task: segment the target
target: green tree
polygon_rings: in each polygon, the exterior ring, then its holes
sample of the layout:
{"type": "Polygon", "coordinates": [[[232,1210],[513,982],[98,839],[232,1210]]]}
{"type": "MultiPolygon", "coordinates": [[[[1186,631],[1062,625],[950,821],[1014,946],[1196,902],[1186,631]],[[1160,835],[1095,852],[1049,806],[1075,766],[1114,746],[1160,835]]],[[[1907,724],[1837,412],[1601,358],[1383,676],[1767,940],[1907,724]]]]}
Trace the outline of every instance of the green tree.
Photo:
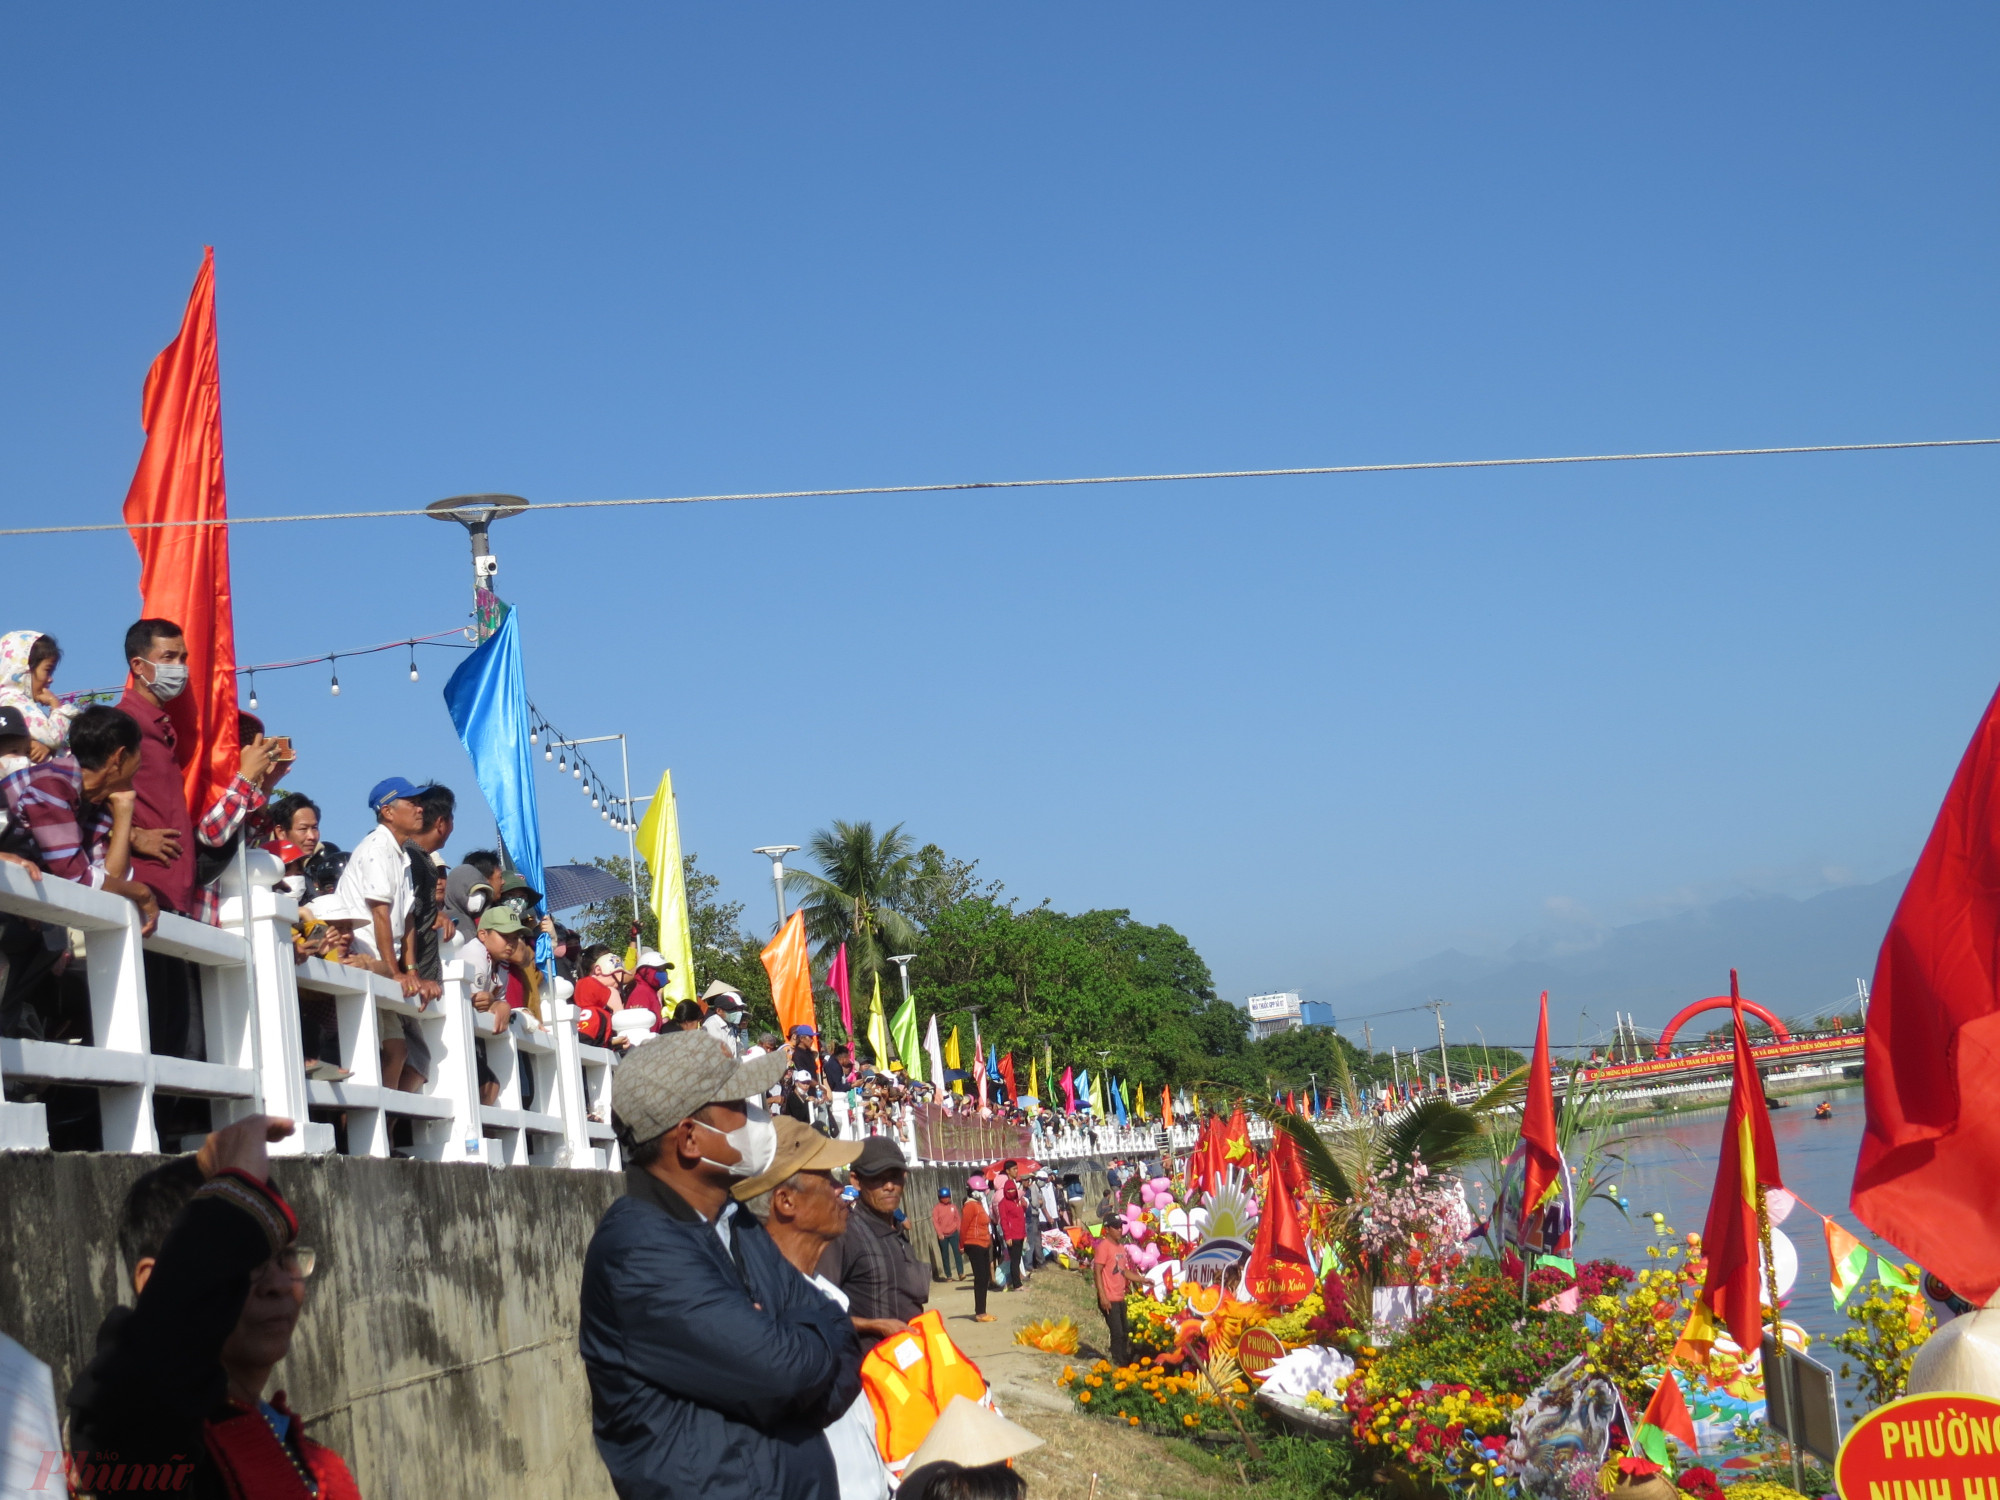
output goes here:
{"type": "Polygon", "coordinates": [[[913,951],[918,931],[908,912],[915,897],[920,864],[912,841],[898,823],[877,836],[871,823],[834,821],[829,828],[814,832],[806,849],[820,870],[787,869],[784,882],[805,915],[807,933],[823,954],[845,943],[855,994],[860,995],[885,968],[889,954],[913,951]]]}

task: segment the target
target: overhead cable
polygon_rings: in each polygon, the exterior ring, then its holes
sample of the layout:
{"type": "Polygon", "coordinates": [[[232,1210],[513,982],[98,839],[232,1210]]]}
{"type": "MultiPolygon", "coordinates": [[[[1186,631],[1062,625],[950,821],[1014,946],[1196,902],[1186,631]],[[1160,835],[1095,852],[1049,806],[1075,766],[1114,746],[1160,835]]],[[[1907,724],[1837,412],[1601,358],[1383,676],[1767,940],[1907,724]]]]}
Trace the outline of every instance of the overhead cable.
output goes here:
{"type": "MultiPolygon", "coordinates": [[[[1182,482],[1653,461],[1679,459],[1793,455],[2000,446],[2000,437],[1579,455],[1429,461],[1056,478],[929,483],[615,499],[535,502],[526,514],[568,510],[772,500],[1182,482]]],[[[129,525],[123,522],[63,526],[0,528],[0,536],[29,536],[201,526],[236,526],[418,517],[427,514],[422,507],[346,512],[157,521],[129,525]]]]}

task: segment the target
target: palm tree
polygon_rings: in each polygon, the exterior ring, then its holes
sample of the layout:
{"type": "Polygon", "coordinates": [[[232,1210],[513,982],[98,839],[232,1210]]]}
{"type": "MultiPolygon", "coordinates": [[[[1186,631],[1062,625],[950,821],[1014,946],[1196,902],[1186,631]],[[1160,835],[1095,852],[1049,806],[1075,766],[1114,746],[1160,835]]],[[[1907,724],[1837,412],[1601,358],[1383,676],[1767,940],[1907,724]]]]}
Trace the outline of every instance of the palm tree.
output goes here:
{"type": "MultiPolygon", "coordinates": [[[[819,873],[791,868],[784,879],[804,915],[808,934],[823,955],[846,943],[855,992],[860,995],[872,976],[883,972],[889,953],[909,952],[915,945],[918,930],[905,913],[915,893],[918,868],[914,843],[899,823],[877,836],[870,822],[847,823],[837,820],[812,835],[806,851],[820,866],[819,873]]],[[[893,1009],[895,999],[884,1000],[893,1009]]]]}

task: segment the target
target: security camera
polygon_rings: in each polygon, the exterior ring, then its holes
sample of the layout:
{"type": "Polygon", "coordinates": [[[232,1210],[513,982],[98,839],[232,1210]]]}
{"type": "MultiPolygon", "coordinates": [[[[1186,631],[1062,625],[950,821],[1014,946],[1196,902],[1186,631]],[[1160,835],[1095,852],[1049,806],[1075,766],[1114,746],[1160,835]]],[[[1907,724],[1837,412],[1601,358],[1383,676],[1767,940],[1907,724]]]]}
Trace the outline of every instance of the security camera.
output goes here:
{"type": "Polygon", "coordinates": [[[474,560],[476,578],[482,582],[489,580],[497,573],[498,565],[498,558],[490,554],[478,555],[474,560]]]}

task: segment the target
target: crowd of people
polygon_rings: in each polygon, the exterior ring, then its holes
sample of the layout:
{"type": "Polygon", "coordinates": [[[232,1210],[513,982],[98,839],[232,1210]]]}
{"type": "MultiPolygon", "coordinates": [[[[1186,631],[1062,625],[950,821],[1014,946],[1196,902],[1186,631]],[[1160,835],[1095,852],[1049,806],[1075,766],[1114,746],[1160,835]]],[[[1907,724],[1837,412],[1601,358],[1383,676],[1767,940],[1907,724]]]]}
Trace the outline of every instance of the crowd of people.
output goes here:
{"type": "MultiPolygon", "coordinates": [[[[299,760],[288,736],[271,736],[257,714],[239,713],[239,764],[212,806],[189,808],[184,773],[194,749],[179,738],[168,706],[189,689],[186,639],[175,622],[142,618],[125,635],[129,684],[117,705],[64,702],[51,685],[63,653],[52,637],[27,630],[0,635],[0,860],[25,868],[33,878],[73,881],[129,899],[149,936],[164,912],[216,924],[224,875],[241,850],[261,847],[283,865],[279,890],[299,902],[292,938],[295,959],[356,966],[391,980],[420,1012],[440,1000],[444,964],[461,959],[472,967],[482,1102],[495,1103],[502,1083],[485,1055],[485,1041],[510,1028],[526,1033],[548,1025],[534,944],[546,932],[556,945],[555,994],[565,999],[582,973],[578,939],[541,914],[542,896],[493,851],[472,851],[454,865],[442,857],[455,828],[456,798],[449,787],[387,776],[367,796],[365,828],[347,851],[326,836],[327,810],[305,794],[277,790],[299,760]]],[[[93,1041],[82,935],[60,924],[0,915],[0,1035],[45,1040],[93,1041]]],[[[184,960],[148,950],[144,962],[151,1047],[157,1054],[200,1059],[206,1052],[198,972],[184,960]]],[[[301,988],[302,1060],[309,1078],[338,1082],[352,1076],[353,1058],[342,1059],[334,1000],[301,988]]],[[[420,1092],[434,1068],[419,1020],[408,1016],[381,1042],[380,1073],[387,1087],[420,1092]]],[[[208,1107],[199,1099],[173,1098],[161,1101],[162,1137],[206,1132],[208,1107]]],[[[634,1005],[663,971],[640,966],[634,1005]]],[[[522,1071],[523,1104],[531,1107],[535,1091],[532,1069],[522,1071]]]]}

